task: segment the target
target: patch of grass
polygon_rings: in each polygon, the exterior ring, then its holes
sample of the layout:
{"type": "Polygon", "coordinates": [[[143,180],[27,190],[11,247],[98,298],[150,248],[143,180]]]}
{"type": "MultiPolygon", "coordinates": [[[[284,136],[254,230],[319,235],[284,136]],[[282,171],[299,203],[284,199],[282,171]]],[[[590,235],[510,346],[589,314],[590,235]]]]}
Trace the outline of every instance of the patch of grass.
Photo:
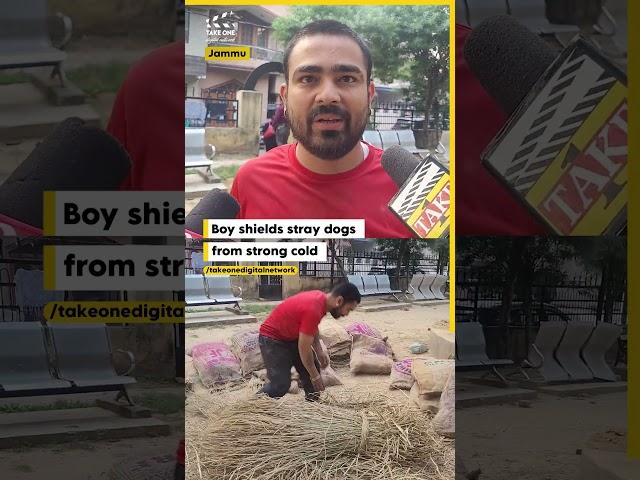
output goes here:
{"type": "Polygon", "coordinates": [[[242,304],[242,309],[247,311],[254,315],[267,314],[271,312],[275,307],[274,305],[254,304],[242,304]]]}
{"type": "Polygon", "coordinates": [[[90,96],[95,96],[101,93],[113,93],[117,92],[124,80],[128,72],[130,65],[116,62],[105,65],[91,65],[85,66],[72,70],[66,72],[69,80],[90,96]]]}
{"type": "Polygon", "coordinates": [[[21,465],[16,465],[14,468],[14,470],[25,473],[33,472],[33,468],[31,466],[23,464],[19,464],[21,465]]]}
{"type": "Polygon", "coordinates": [[[166,415],[176,413],[184,410],[184,404],[185,400],[183,395],[175,395],[163,393],[146,393],[133,397],[134,403],[141,405],[148,408],[154,412],[166,415]]]}
{"type": "Polygon", "coordinates": [[[222,166],[217,168],[212,171],[216,174],[223,180],[229,180],[233,179],[236,175],[241,165],[231,165],[227,166],[222,166]]]}
{"type": "Polygon", "coordinates": [[[0,85],[8,85],[21,83],[25,83],[29,81],[29,77],[27,74],[21,73],[0,74],[0,85]]]}
{"type": "Polygon", "coordinates": [[[59,400],[51,404],[35,405],[24,405],[16,404],[0,405],[0,413],[15,413],[39,411],[61,410],[92,407],[90,406],[95,406],[91,403],[76,401],[59,400]]]}

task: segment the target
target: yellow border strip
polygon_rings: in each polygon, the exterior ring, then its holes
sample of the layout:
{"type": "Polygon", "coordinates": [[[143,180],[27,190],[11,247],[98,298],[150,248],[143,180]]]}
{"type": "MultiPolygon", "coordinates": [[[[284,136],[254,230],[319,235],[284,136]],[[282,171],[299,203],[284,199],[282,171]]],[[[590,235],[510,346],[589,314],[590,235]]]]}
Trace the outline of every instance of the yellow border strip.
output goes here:
{"type": "Polygon", "coordinates": [[[49,245],[45,245],[43,248],[43,264],[44,290],[55,290],[55,265],[55,246],[49,245]]]}
{"type": "Polygon", "coordinates": [[[43,232],[45,236],[54,236],[56,232],[56,221],[55,217],[56,205],[56,191],[44,191],[43,194],[43,232]]]}
{"type": "Polygon", "coordinates": [[[264,5],[333,5],[337,6],[356,5],[372,5],[376,6],[381,5],[447,5],[451,3],[446,0],[424,0],[420,1],[414,0],[387,0],[383,3],[378,1],[372,0],[349,1],[341,0],[326,0],[322,1],[314,0],[302,0],[298,1],[284,0],[264,0],[258,3],[246,2],[240,2],[237,0],[185,0],[185,6],[220,6],[229,5],[233,6],[246,5],[255,5],[259,6],[264,5]]]}
{"type": "Polygon", "coordinates": [[[640,354],[638,338],[639,333],[637,313],[640,309],[639,297],[636,293],[640,283],[640,256],[638,250],[638,244],[640,240],[640,222],[637,215],[640,210],[640,166],[637,160],[640,155],[640,138],[637,133],[640,122],[640,67],[638,46],[640,42],[640,1],[627,1],[628,10],[627,17],[629,23],[628,38],[628,81],[629,134],[628,171],[629,179],[628,230],[628,254],[627,263],[628,273],[627,298],[628,304],[627,323],[628,343],[627,347],[628,389],[627,413],[628,417],[627,448],[628,455],[632,458],[640,459],[640,354]]]}
{"type": "Polygon", "coordinates": [[[450,225],[449,230],[450,250],[449,273],[449,331],[455,332],[455,296],[456,286],[455,244],[455,150],[455,71],[456,59],[455,55],[456,51],[455,46],[455,22],[456,16],[455,5],[455,1],[450,1],[450,8],[450,57],[449,104],[449,123],[450,127],[449,148],[450,182],[450,225]]]}

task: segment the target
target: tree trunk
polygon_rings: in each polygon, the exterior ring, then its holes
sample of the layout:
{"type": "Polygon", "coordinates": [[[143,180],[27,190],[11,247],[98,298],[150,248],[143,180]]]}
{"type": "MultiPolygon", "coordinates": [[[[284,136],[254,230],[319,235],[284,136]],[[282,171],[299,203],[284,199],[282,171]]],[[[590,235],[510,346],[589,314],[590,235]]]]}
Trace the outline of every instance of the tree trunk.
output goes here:
{"type": "Polygon", "coordinates": [[[499,350],[500,355],[504,355],[507,349],[508,341],[508,327],[510,320],[510,315],[518,273],[522,264],[522,251],[524,247],[525,238],[518,237],[511,240],[511,244],[502,297],[502,308],[500,314],[500,322],[502,333],[501,337],[502,343],[499,350]]]}
{"type": "Polygon", "coordinates": [[[329,247],[332,257],[334,258],[340,274],[343,278],[347,279],[347,275],[345,271],[344,266],[341,260],[337,255],[335,247],[335,244],[333,240],[329,240],[329,247]]]}
{"type": "Polygon", "coordinates": [[[396,277],[399,283],[401,276],[401,268],[403,260],[407,252],[408,244],[408,239],[402,239],[400,240],[396,270],[396,277]]]}

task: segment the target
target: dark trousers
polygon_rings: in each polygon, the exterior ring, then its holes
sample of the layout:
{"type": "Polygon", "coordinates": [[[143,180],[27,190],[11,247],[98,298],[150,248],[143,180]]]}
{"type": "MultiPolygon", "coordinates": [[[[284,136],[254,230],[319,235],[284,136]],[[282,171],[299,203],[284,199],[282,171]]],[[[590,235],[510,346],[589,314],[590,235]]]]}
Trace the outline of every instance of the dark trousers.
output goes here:
{"type": "MultiPolygon", "coordinates": [[[[299,354],[297,341],[286,342],[259,335],[259,345],[263,359],[267,372],[268,383],[263,386],[260,392],[265,394],[272,398],[279,398],[283,396],[288,392],[291,382],[291,367],[294,366],[298,373],[304,390],[306,399],[311,401],[316,400],[318,396],[312,384],[310,376],[303,363],[299,354]]],[[[314,356],[315,367],[320,371],[320,365],[314,356]]]]}

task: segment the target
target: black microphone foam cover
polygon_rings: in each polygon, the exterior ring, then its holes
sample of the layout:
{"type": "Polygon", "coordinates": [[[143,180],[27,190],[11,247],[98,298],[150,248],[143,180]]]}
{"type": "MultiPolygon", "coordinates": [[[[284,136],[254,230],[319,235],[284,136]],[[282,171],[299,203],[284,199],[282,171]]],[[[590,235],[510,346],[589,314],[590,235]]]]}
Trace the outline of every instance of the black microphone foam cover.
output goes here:
{"type": "Polygon", "coordinates": [[[129,173],[131,164],[128,154],[116,139],[98,127],[88,126],[79,118],[69,118],[62,122],[47,136],[43,139],[29,155],[12,173],[0,187],[0,212],[26,223],[41,228],[43,221],[43,210],[42,191],[103,191],[117,190],[129,173]]]}
{"type": "Polygon", "coordinates": [[[512,114],[543,73],[551,64],[556,56],[553,51],[542,39],[509,15],[500,15],[485,19],[473,29],[466,40],[464,47],[464,57],[470,68],[484,88],[508,115],[512,114]]]}
{"type": "Polygon", "coordinates": [[[213,189],[207,193],[185,218],[185,229],[186,229],[203,236],[203,227],[202,222],[206,219],[234,219],[240,210],[240,206],[236,200],[229,194],[225,191],[220,189],[213,189]]]}
{"type": "Polygon", "coordinates": [[[399,188],[403,185],[420,163],[419,159],[408,151],[399,146],[395,145],[386,149],[383,153],[381,160],[382,167],[393,180],[399,188]]]}

